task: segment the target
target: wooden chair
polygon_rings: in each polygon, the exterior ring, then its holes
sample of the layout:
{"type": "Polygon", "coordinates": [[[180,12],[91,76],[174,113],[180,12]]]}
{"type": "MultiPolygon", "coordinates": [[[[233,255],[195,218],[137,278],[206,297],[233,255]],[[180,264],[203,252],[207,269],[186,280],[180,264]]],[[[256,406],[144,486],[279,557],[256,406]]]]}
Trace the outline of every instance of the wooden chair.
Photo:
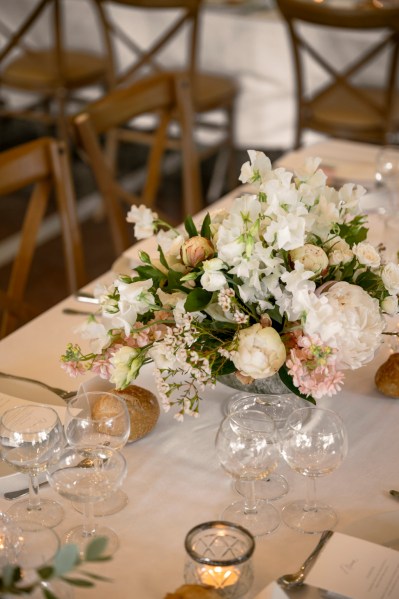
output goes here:
{"type": "Polygon", "coordinates": [[[301,146],[303,130],[310,129],[334,137],[363,142],[383,144],[398,141],[397,137],[399,121],[399,94],[396,86],[399,43],[399,5],[383,8],[383,3],[360,1],[356,3],[348,2],[347,6],[334,7],[324,3],[310,2],[306,0],[275,0],[287,24],[292,48],[296,82],[296,130],[295,147],[301,146]],[[320,35],[329,30],[355,31],[357,36],[363,32],[368,36],[374,31],[381,34],[375,43],[363,45],[357,55],[351,56],[350,63],[343,68],[334,61],[340,52],[332,52],[328,55],[311,41],[309,25],[320,29],[320,35]],[[306,62],[310,59],[319,66],[327,76],[328,82],[316,89],[308,86],[306,62]],[[378,67],[383,80],[375,86],[361,84],[359,76],[366,77],[365,70],[377,61],[385,59],[384,65],[378,67]]]}
{"type": "Polygon", "coordinates": [[[175,76],[169,73],[162,73],[145,78],[129,86],[114,90],[101,99],[86,106],[85,110],[73,118],[78,143],[83,148],[93,172],[104,203],[106,213],[109,220],[115,251],[117,256],[133,242],[133,238],[129,236],[132,226],[127,227],[126,216],[129,207],[133,204],[144,204],[154,209],[162,171],[162,160],[165,153],[168,127],[172,118],[177,114],[181,127],[182,168],[183,190],[183,214],[194,214],[203,208],[198,159],[193,137],[192,111],[189,82],[184,76],[175,76]],[[148,156],[144,189],[140,196],[128,192],[118,179],[107,155],[106,144],[101,145],[101,140],[107,133],[123,126],[137,116],[156,112],[158,116],[158,124],[155,131],[154,141],[148,156]]]}
{"type": "Polygon", "coordinates": [[[14,24],[6,23],[6,15],[1,17],[0,32],[5,40],[0,50],[0,86],[4,91],[22,94],[26,99],[23,106],[3,100],[0,112],[0,116],[18,118],[56,126],[56,135],[65,142],[68,138],[67,123],[67,115],[71,105],[75,112],[85,100],[78,94],[84,89],[99,85],[106,90],[112,85],[112,70],[110,60],[106,50],[104,35],[100,28],[102,20],[99,14],[100,9],[96,0],[86,1],[86,12],[93,21],[93,30],[97,26],[103,51],[99,52],[71,48],[67,38],[67,10],[83,10],[85,4],[84,0],[32,0],[32,8],[16,29],[14,24]],[[45,39],[50,34],[49,44],[35,42],[35,38],[45,39]]]}
{"type": "MultiPolygon", "coordinates": [[[[193,110],[195,115],[196,139],[205,131],[212,134],[213,140],[199,146],[201,160],[217,153],[217,162],[207,194],[209,200],[219,198],[227,175],[231,183],[236,181],[237,174],[233,165],[234,131],[234,108],[238,93],[238,85],[233,79],[222,75],[202,72],[198,69],[199,31],[199,17],[202,0],[98,0],[103,9],[103,27],[107,34],[108,51],[114,65],[118,63],[120,56],[123,55],[123,67],[115,66],[115,79],[118,85],[124,85],[152,73],[184,71],[190,79],[193,110]],[[154,36],[145,47],[139,42],[141,30],[139,25],[133,25],[138,16],[138,10],[142,15],[144,10],[154,36]],[[180,48],[179,43],[183,46],[178,65],[172,63],[165,55],[173,44],[180,48]],[[218,120],[208,118],[211,113],[218,114],[223,118],[218,120]],[[114,14],[116,9],[121,11],[118,22],[114,14]],[[126,26],[123,26],[122,15],[126,15],[126,26]]],[[[137,127],[122,132],[122,139],[150,145],[154,142],[152,132],[137,127]]],[[[167,148],[181,151],[180,137],[169,135],[167,142],[167,148]]],[[[173,50],[172,54],[177,55],[177,51],[173,50]]]]}
{"type": "Polygon", "coordinates": [[[0,153],[0,197],[7,197],[28,187],[30,194],[20,234],[19,247],[12,266],[8,288],[0,292],[0,307],[3,311],[0,326],[0,338],[11,332],[19,324],[35,314],[34,309],[25,302],[25,293],[29,274],[36,247],[38,232],[52,193],[54,192],[61,224],[68,285],[71,292],[75,291],[85,283],[86,279],[80,234],[76,215],[74,194],[65,145],[51,138],[41,138],[0,153]]]}

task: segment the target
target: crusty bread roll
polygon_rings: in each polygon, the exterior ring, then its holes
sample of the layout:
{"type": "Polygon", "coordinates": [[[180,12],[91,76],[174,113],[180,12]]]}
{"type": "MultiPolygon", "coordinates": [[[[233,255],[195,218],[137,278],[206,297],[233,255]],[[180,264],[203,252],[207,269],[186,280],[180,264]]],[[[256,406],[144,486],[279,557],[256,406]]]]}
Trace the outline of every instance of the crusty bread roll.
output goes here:
{"type": "Polygon", "coordinates": [[[382,394],[395,398],[399,398],[399,353],[393,353],[388,359],[388,360],[379,367],[375,375],[375,382],[378,389],[382,394]]]}
{"type": "Polygon", "coordinates": [[[155,426],[158,420],[160,412],[159,404],[156,396],[149,390],[135,385],[131,385],[123,390],[115,390],[115,393],[122,397],[125,401],[130,415],[131,433],[130,431],[129,441],[135,441],[147,435],[155,426]]]}
{"type": "Polygon", "coordinates": [[[213,589],[204,587],[199,585],[189,584],[185,584],[180,587],[173,593],[168,593],[164,599],[220,599],[220,594],[213,589]]]}
{"type": "MultiPolygon", "coordinates": [[[[104,420],[113,418],[122,412],[121,411],[120,403],[117,398],[109,394],[105,394],[97,398],[91,409],[92,418],[96,420],[104,420]]],[[[98,425],[98,431],[101,433],[105,433],[117,436],[118,435],[123,435],[125,428],[125,420],[121,417],[112,422],[112,428],[106,422],[100,422],[98,425]]]]}

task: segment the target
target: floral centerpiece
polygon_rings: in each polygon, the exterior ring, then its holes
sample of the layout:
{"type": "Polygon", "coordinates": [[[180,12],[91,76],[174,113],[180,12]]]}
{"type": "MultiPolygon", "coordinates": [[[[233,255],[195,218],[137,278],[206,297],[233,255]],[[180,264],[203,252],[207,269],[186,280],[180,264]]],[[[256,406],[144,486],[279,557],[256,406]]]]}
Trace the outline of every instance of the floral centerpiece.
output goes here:
{"type": "Polygon", "coordinates": [[[73,375],[90,370],[123,389],[136,378],[144,364],[153,361],[158,392],[165,411],[177,406],[175,417],[198,414],[200,395],[206,384],[214,385],[219,375],[233,373],[244,383],[277,375],[291,391],[313,402],[322,396],[335,394],[343,385],[345,369],[356,369],[370,361],[381,343],[385,324],[384,313],[392,315],[398,311],[399,269],[397,264],[384,261],[383,247],[376,248],[367,242],[366,216],[361,213],[359,202],[366,189],[347,183],[337,190],[327,185],[326,175],[318,168],[321,160],[311,158],[294,174],[282,168],[272,169],[271,162],[262,152],[249,151],[250,160],[242,166],[240,180],[255,190],[235,198],[229,209],[211,212],[197,225],[189,216],[182,231],[170,227],[144,206],[131,208],[126,220],[134,223],[136,239],[157,235],[158,251],[155,257],[139,251],[139,262],[130,275],[120,275],[110,287],[96,290],[102,309],[81,328],[82,336],[91,341],[91,351],[85,354],[80,346],[70,344],[62,358],[62,365],[73,375]]]}

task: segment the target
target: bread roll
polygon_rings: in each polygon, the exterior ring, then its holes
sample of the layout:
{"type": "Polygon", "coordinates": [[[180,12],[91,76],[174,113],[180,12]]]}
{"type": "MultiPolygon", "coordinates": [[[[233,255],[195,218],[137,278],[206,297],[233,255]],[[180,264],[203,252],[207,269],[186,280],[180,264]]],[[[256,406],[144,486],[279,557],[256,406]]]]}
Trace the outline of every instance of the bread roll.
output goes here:
{"type": "MultiPolygon", "coordinates": [[[[102,420],[114,418],[116,416],[121,413],[120,403],[117,398],[109,394],[105,394],[97,398],[91,409],[92,418],[96,420],[102,420]]],[[[118,435],[123,435],[125,429],[124,420],[122,417],[114,420],[110,428],[109,423],[101,422],[98,426],[98,431],[105,434],[105,433],[117,436],[118,435]]]]}
{"type": "Polygon", "coordinates": [[[138,440],[148,434],[155,426],[158,420],[160,412],[159,404],[156,396],[149,390],[135,385],[131,385],[123,390],[115,390],[115,393],[125,400],[130,416],[131,431],[129,438],[130,442],[138,440]]]}
{"type": "Polygon", "coordinates": [[[377,371],[375,377],[375,382],[379,391],[385,395],[395,398],[399,398],[399,353],[394,353],[389,357],[387,361],[380,366],[377,371]]]}
{"type": "Polygon", "coordinates": [[[204,587],[199,585],[189,584],[185,584],[180,587],[173,593],[168,593],[164,599],[220,599],[220,594],[213,589],[204,587]]]}

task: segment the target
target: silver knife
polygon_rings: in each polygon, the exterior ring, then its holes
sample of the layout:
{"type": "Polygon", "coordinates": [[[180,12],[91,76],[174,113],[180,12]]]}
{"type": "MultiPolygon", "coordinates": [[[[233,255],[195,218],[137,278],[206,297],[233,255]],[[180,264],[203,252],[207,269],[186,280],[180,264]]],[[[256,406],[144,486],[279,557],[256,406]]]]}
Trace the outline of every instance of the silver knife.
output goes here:
{"type": "Polygon", "coordinates": [[[95,298],[92,293],[83,292],[79,292],[74,294],[74,299],[75,299],[80,302],[96,304],[99,304],[99,299],[95,298]]]}
{"type": "MultiPolygon", "coordinates": [[[[29,488],[25,488],[14,491],[6,492],[5,491],[4,496],[5,500],[12,500],[28,494],[29,492],[29,488]]],[[[45,482],[39,483],[39,488],[48,485],[48,481],[43,481],[45,482]]]]}

